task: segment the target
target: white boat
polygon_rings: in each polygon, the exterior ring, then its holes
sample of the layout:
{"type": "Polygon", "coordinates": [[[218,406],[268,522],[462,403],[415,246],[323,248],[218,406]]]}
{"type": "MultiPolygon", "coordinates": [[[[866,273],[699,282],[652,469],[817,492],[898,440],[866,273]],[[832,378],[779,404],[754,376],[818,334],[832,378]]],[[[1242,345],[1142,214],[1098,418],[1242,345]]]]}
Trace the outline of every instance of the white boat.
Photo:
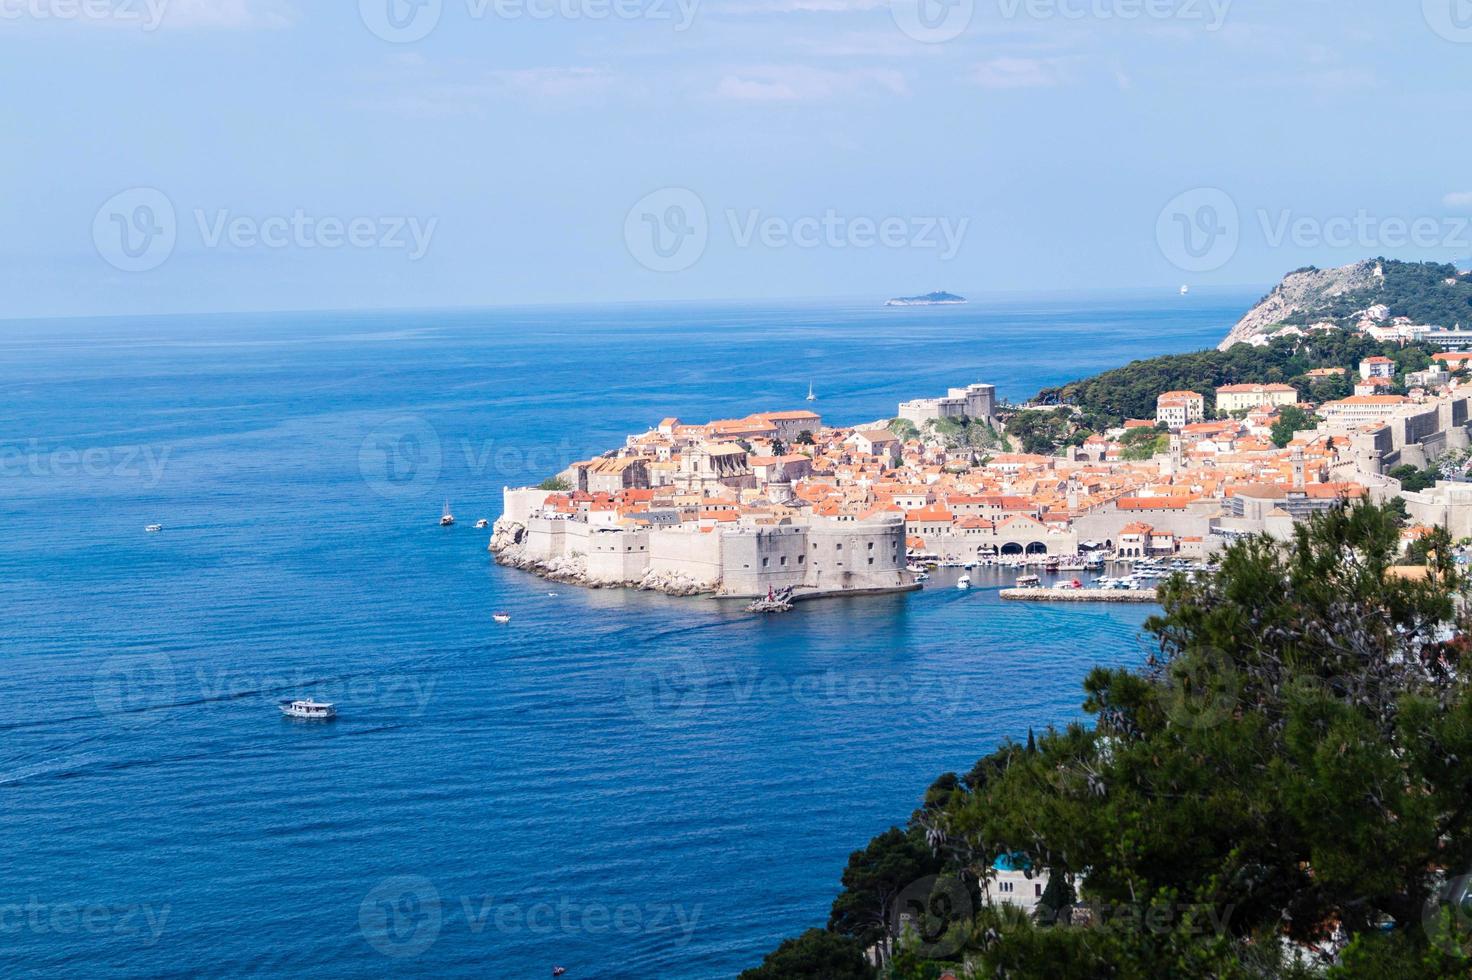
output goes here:
{"type": "Polygon", "coordinates": [[[956,588],[960,590],[966,590],[971,589],[972,581],[969,575],[963,574],[957,582],[956,588]]]}
{"type": "Polygon", "coordinates": [[[1190,290],[1189,285],[1183,284],[1180,288],[1180,295],[1184,296],[1189,294],[1190,290]]]}
{"type": "Polygon", "coordinates": [[[1017,577],[1016,586],[1020,588],[1031,588],[1040,586],[1041,580],[1036,574],[1028,574],[1017,577]]]}
{"type": "Polygon", "coordinates": [[[809,391],[806,397],[806,401],[813,402],[818,400],[814,391],[812,383],[810,381],[809,391]]]}
{"type": "Polygon", "coordinates": [[[499,624],[505,624],[510,622],[511,618],[510,614],[498,612],[493,614],[493,620],[499,624]]]}
{"type": "Polygon", "coordinates": [[[146,526],[145,530],[149,533],[157,533],[163,531],[163,525],[159,524],[151,524],[146,526]]]}
{"type": "Polygon", "coordinates": [[[316,720],[326,720],[335,717],[335,706],[331,703],[318,702],[310,698],[279,702],[279,707],[284,715],[294,718],[316,720]]]}
{"type": "Polygon", "coordinates": [[[922,571],[915,574],[914,582],[921,583],[929,580],[929,573],[922,571]]]}
{"type": "Polygon", "coordinates": [[[483,518],[477,521],[474,528],[481,529],[486,529],[489,525],[489,521],[483,518]]]}
{"type": "Polygon", "coordinates": [[[446,500],[443,513],[439,523],[441,527],[451,526],[456,522],[451,512],[448,500],[446,500]]]}

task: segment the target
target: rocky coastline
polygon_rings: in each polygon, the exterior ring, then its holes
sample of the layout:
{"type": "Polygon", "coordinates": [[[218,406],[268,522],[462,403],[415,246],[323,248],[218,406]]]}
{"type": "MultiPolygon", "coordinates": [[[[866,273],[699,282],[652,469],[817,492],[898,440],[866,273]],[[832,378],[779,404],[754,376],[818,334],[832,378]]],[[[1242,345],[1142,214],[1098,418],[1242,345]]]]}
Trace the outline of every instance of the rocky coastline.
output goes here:
{"type": "Polygon", "coordinates": [[[678,597],[690,597],[717,593],[716,583],[704,582],[673,573],[649,571],[642,578],[633,580],[610,580],[593,578],[588,575],[586,556],[577,553],[545,559],[529,555],[524,544],[525,529],[523,525],[514,523],[504,525],[497,522],[488,549],[498,564],[534,574],[550,581],[590,588],[629,588],[645,591],[652,591],[678,597]]]}

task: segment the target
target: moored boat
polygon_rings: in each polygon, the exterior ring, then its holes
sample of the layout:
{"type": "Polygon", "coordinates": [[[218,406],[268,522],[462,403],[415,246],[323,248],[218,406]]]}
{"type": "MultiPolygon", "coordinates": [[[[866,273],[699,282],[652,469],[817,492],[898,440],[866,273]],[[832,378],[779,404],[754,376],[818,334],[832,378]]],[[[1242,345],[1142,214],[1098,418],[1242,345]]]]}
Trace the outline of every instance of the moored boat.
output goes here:
{"type": "Polygon", "coordinates": [[[449,501],[446,500],[443,513],[439,523],[441,527],[451,526],[455,523],[455,519],[451,511],[449,501]]]}

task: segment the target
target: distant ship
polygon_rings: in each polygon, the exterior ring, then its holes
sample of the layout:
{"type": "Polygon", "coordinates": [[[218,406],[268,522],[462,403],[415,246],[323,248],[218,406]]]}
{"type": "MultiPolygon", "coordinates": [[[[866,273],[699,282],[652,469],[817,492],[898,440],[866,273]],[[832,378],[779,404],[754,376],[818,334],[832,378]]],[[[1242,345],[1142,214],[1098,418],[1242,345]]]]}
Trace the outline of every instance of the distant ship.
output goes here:
{"type": "Polygon", "coordinates": [[[812,383],[810,381],[809,391],[805,399],[810,402],[814,402],[818,399],[814,391],[812,383]]]}
{"type": "Polygon", "coordinates": [[[1189,294],[1190,290],[1189,285],[1183,284],[1180,288],[1180,295],[1184,296],[1189,294]]]}
{"type": "Polygon", "coordinates": [[[920,296],[902,297],[889,299],[884,305],[890,306],[960,305],[967,303],[967,299],[961,296],[942,291],[937,291],[920,296]]]}

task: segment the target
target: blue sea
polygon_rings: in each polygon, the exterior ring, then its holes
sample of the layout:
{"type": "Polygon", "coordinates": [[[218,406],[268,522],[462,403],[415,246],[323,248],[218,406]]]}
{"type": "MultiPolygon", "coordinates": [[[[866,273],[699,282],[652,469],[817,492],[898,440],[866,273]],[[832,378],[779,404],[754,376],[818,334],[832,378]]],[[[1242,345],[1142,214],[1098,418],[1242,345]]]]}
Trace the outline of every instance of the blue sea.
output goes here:
{"type": "Polygon", "coordinates": [[[691,421],[803,405],[811,381],[826,421],[851,424],[892,415],[897,401],[983,380],[1012,398],[1142,356],[1212,347],[1256,296],[1237,295],[1010,301],[892,310],[857,304],[689,305],[11,321],[0,325],[0,613],[0,975],[19,976],[399,975],[545,978],[556,963],[578,978],[733,977],[786,937],[824,923],[848,854],[912,811],[934,776],[966,769],[1003,739],[1080,717],[1080,680],[1091,664],[1140,664],[1147,607],[1002,604],[992,574],[964,593],[940,576],[921,594],[807,604],[784,616],[759,619],[727,603],[555,585],[492,564],[477,518],[496,519],[502,486],[533,483],[672,414],[691,421]],[[295,723],[278,714],[278,699],[311,695],[339,705],[333,723],[295,723]],[[436,526],[447,500],[459,521],[436,526]]]}

